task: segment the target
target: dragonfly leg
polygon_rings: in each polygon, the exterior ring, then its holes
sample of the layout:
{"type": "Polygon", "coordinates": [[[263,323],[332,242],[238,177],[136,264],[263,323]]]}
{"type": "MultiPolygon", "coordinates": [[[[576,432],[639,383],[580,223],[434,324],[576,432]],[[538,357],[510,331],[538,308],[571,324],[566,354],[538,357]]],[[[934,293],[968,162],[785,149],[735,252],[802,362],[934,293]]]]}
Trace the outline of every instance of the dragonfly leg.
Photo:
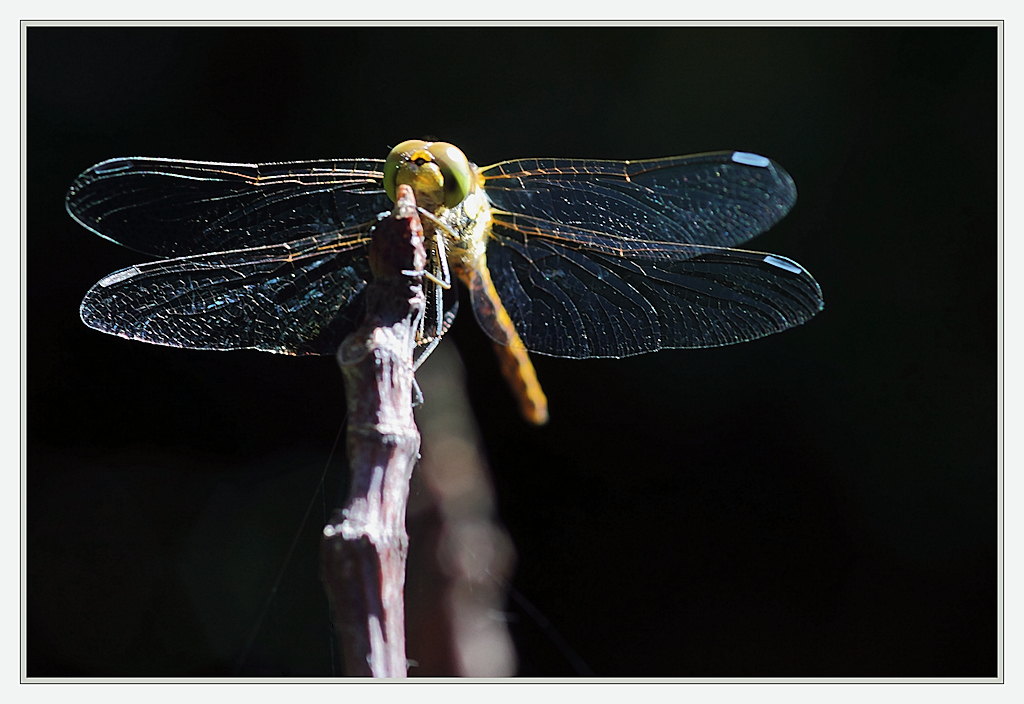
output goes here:
{"type": "Polygon", "coordinates": [[[412,407],[417,407],[422,405],[425,399],[421,389],[414,376],[412,382],[412,407]]]}
{"type": "Polygon", "coordinates": [[[435,225],[434,237],[436,254],[441,276],[440,278],[429,272],[424,272],[426,277],[437,285],[446,290],[451,287],[451,278],[444,241],[444,233],[455,241],[460,238],[443,222],[428,210],[418,207],[419,214],[428,219],[435,225]]]}
{"type": "MultiPolygon", "coordinates": [[[[430,337],[440,337],[447,328],[442,313],[444,306],[443,296],[445,291],[452,289],[452,283],[443,234],[435,230],[435,246],[434,251],[436,255],[433,268],[435,273],[427,271],[414,273],[423,276],[433,285],[433,311],[434,328],[433,333],[430,337]]],[[[428,337],[425,331],[425,325],[421,325],[419,332],[419,339],[425,341],[428,337]]]]}
{"type": "Polygon", "coordinates": [[[434,311],[435,323],[433,333],[435,338],[440,338],[443,328],[443,297],[444,289],[440,286],[434,285],[434,311]]]}
{"type": "Polygon", "coordinates": [[[440,289],[447,290],[451,288],[451,278],[448,266],[447,255],[444,243],[444,236],[440,233],[436,233],[435,238],[435,251],[437,254],[438,265],[440,277],[436,274],[429,272],[423,272],[423,275],[440,289]]]}
{"type": "MultiPolygon", "coordinates": [[[[442,315],[444,291],[451,290],[452,282],[443,232],[435,230],[434,239],[435,262],[433,267],[434,271],[402,271],[406,276],[422,276],[434,285],[433,292],[434,331],[432,337],[440,337],[450,324],[450,320],[446,326],[442,315]]],[[[420,323],[417,336],[421,341],[428,338],[425,327],[426,313],[420,323]]],[[[428,216],[445,231],[451,234],[450,228],[443,224],[427,211],[420,207],[419,212],[428,216]]],[[[421,355],[421,359],[425,359],[426,353],[421,355]]]]}
{"type": "Polygon", "coordinates": [[[441,232],[435,232],[435,236],[436,250],[441,271],[443,283],[439,283],[440,287],[446,290],[450,288],[452,283],[444,237],[441,232]]]}
{"type": "Polygon", "coordinates": [[[441,341],[441,336],[434,336],[415,360],[413,364],[413,372],[417,371],[422,364],[429,356],[441,341]]]}
{"type": "Polygon", "coordinates": [[[458,311],[458,302],[456,301],[452,307],[446,311],[444,315],[436,335],[431,338],[429,342],[416,358],[413,365],[414,373],[419,368],[440,342],[443,336],[451,326],[458,311]]]}

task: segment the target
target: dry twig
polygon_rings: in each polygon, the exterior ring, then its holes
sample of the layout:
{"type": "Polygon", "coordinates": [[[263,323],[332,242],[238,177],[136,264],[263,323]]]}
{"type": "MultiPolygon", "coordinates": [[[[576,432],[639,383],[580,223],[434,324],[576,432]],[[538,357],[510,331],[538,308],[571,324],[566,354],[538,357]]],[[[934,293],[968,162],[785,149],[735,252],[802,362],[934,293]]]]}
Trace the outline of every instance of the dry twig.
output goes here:
{"type": "Polygon", "coordinates": [[[362,326],[344,341],[337,355],[345,378],[348,409],[347,441],[351,481],[347,506],[334,512],[321,542],[321,572],[332,606],[346,674],[353,676],[406,677],[407,671],[405,648],[403,595],[408,544],[405,521],[410,479],[418,454],[420,436],[413,419],[413,352],[416,346],[416,331],[425,306],[421,283],[426,257],[413,192],[408,186],[400,186],[394,212],[376,227],[369,255],[375,278],[366,291],[367,312],[362,326]]]}

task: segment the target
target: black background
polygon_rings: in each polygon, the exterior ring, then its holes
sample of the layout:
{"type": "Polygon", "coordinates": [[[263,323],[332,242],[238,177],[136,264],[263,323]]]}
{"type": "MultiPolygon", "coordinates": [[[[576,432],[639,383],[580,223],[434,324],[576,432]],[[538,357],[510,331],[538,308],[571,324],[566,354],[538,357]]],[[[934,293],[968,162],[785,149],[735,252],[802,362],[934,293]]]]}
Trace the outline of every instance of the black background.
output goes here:
{"type": "MultiPolygon", "coordinates": [[[[736,148],[773,157],[791,173],[801,194],[792,214],[751,246],[793,258],[814,273],[824,291],[825,310],[805,326],[757,342],[719,349],[664,352],[622,360],[574,361],[534,357],[552,409],[548,427],[531,429],[519,419],[486,340],[465,308],[451,333],[465,358],[472,400],[495,477],[500,513],[519,551],[515,584],[600,676],[994,677],[997,666],[997,37],[996,28],[421,28],[29,28],[27,35],[27,664],[29,676],[194,676],[230,674],[324,467],[343,415],[343,387],[333,359],[187,351],[133,343],[87,329],[78,319],[79,300],[100,277],[146,258],[96,237],[72,222],[63,209],[63,195],[76,174],[104,158],[135,155],[230,161],[383,157],[396,142],[429,134],[457,144],[479,165],[528,155],[631,159],[736,148]]],[[[318,503],[241,672],[252,675],[310,676],[331,674],[326,601],[317,578],[316,551],[322,509],[318,503]]],[[[521,676],[573,676],[574,670],[546,635],[511,605],[521,676]]],[[[331,470],[326,495],[337,504],[338,470],[331,470]]]]}

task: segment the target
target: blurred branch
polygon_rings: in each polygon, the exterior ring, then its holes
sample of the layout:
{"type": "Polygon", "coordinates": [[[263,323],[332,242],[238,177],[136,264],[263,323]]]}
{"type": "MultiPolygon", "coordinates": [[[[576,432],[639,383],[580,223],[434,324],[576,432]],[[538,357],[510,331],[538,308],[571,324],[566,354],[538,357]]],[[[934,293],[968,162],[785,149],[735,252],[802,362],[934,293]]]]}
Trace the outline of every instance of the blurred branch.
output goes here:
{"type": "Polygon", "coordinates": [[[516,558],[511,539],[497,518],[494,487],[468,397],[464,369],[455,345],[444,340],[416,374],[427,402],[417,409],[417,420],[423,436],[422,459],[413,478],[408,517],[409,531],[413,538],[408,567],[407,598],[408,653],[417,664],[413,672],[418,676],[511,677],[517,670],[517,658],[505,617],[505,580],[510,577],[516,558]]]}
{"type": "Polygon", "coordinates": [[[362,326],[342,343],[337,356],[344,375],[348,409],[347,440],[351,482],[346,506],[336,510],[325,529],[321,545],[321,573],[332,607],[346,674],[353,676],[406,677],[403,588],[408,544],[405,521],[410,479],[421,440],[412,414],[413,380],[412,364],[417,328],[425,307],[420,277],[426,262],[421,226],[411,188],[400,186],[394,212],[375,227],[369,257],[375,278],[366,291],[366,315],[362,326]]]}

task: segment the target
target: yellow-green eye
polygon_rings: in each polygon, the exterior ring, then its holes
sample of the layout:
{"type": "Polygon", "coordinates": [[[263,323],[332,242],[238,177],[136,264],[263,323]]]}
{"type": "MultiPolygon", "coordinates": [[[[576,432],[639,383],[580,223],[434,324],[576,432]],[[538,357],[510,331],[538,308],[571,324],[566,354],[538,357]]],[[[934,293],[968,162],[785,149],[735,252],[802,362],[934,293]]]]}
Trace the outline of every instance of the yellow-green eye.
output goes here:
{"type": "Polygon", "coordinates": [[[407,140],[394,147],[389,154],[385,162],[383,184],[385,190],[389,198],[394,202],[396,198],[396,178],[400,167],[403,161],[403,155],[410,153],[415,150],[425,148],[429,144],[421,140],[407,140]]]}
{"type": "Polygon", "coordinates": [[[469,193],[472,176],[470,165],[467,158],[462,151],[453,145],[442,142],[438,142],[428,145],[427,150],[434,156],[444,178],[445,206],[450,208],[456,206],[464,200],[469,193]]]}

